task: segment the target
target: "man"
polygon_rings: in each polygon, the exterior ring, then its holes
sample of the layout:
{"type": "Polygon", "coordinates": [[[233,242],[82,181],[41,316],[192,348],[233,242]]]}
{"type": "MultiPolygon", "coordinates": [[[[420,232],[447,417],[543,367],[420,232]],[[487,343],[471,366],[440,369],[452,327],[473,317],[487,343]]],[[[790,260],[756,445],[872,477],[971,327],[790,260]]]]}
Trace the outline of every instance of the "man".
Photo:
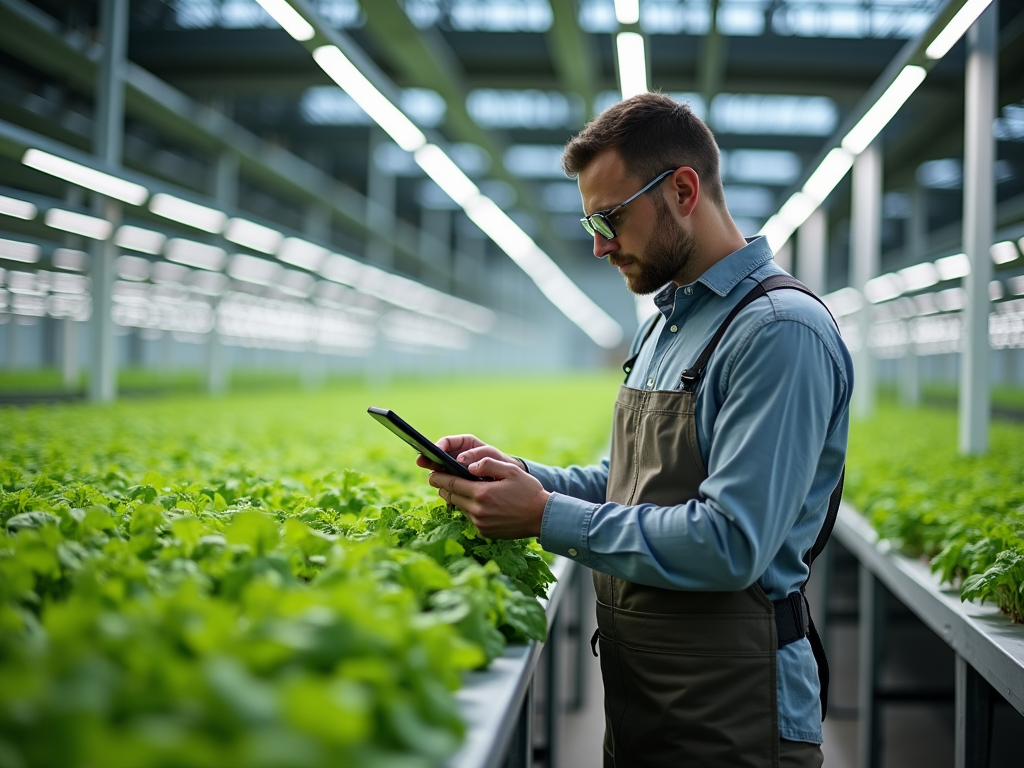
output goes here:
{"type": "Polygon", "coordinates": [[[821,710],[818,668],[807,635],[802,588],[810,569],[807,560],[844,467],[853,364],[829,313],[812,295],[791,288],[758,294],[729,321],[729,314],[758,283],[782,274],[764,238],[743,239],[725,207],[716,143],[710,131],[689,109],[662,95],[648,93],[620,102],[597,117],[564,148],[563,167],[578,182],[596,257],[608,257],[635,294],[655,294],[656,323],[638,331],[615,408],[611,456],[598,466],[555,468],[513,458],[469,435],[444,438],[438,444],[492,483],[472,482],[434,471],[428,480],[442,498],[463,510],[486,537],[538,537],[543,547],[594,569],[606,716],[605,768],[685,766],[821,766],[821,710]]]}

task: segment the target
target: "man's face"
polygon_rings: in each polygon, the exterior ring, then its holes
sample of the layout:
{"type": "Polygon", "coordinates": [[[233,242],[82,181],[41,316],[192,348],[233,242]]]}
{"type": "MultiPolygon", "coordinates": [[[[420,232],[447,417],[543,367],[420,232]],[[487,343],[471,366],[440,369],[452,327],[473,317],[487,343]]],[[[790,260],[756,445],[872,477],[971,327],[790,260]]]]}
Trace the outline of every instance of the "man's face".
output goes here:
{"type": "MultiPolygon", "coordinates": [[[[598,258],[608,256],[609,263],[618,268],[631,292],[640,295],[652,294],[686,269],[693,252],[693,236],[684,230],[673,216],[660,184],[619,210],[611,219],[617,235],[610,240],[598,233],[594,233],[594,253],[598,258]]],[[[625,167],[617,152],[607,151],[597,156],[579,175],[579,185],[585,214],[612,209],[644,186],[644,182],[626,177],[625,167]]]]}

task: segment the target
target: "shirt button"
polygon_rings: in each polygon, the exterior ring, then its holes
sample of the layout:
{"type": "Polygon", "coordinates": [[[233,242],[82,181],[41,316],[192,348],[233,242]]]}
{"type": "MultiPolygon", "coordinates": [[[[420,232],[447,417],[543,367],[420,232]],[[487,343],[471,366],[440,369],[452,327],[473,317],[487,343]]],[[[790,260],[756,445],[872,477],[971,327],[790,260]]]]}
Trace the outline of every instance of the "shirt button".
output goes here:
{"type": "Polygon", "coordinates": [[[684,288],[684,294],[687,295],[692,295],[693,291],[693,290],[692,286],[688,286],[684,288]]]}
{"type": "Polygon", "coordinates": [[[653,386],[654,382],[654,380],[653,378],[649,378],[647,382],[647,386],[649,387],[653,386]]]}
{"type": "Polygon", "coordinates": [[[578,551],[574,548],[569,548],[567,551],[570,557],[575,557],[578,555],[578,551]]]}
{"type": "Polygon", "coordinates": [[[675,325],[670,326],[670,330],[672,333],[676,333],[678,329],[679,328],[675,325]]]}

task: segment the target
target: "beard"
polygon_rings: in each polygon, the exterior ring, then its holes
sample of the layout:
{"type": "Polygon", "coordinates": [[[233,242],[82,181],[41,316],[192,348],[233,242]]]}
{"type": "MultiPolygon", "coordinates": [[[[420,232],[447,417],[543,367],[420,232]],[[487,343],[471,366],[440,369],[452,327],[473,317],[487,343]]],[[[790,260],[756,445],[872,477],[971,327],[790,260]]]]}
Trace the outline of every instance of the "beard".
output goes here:
{"type": "MultiPolygon", "coordinates": [[[[645,248],[642,256],[630,255],[624,260],[633,261],[633,269],[624,275],[628,290],[637,295],[647,295],[653,293],[668,283],[689,265],[693,258],[695,247],[693,235],[677,228],[670,215],[667,203],[659,197],[655,197],[655,205],[657,213],[657,221],[650,240],[645,248]]],[[[612,264],[616,263],[613,253],[612,264]]]]}

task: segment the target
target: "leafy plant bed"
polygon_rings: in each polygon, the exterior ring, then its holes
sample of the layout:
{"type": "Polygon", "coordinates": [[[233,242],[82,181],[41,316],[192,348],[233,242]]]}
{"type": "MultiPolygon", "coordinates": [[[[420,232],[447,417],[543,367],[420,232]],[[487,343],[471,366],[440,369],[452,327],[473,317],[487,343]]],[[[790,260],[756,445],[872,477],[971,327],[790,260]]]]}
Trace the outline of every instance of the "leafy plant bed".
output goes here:
{"type": "Polygon", "coordinates": [[[553,578],[535,543],[485,541],[462,515],[437,501],[411,451],[364,414],[369,404],[392,407],[434,438],[445,432],[473,432],[507,449],[553,462],[590,461],[607,443],[615,378],[589,377],[558,381],[435,383],[370,391],[356,386],[324,393],[128,402],[106,407],[65,406],[0,410],[0,764],[6,766],[396,766],[434,766],[455,750],[464,732],[452,696],[465,671],[484,665],[511,642],[543,638],[547,622],[540,602],[553,578]],[[595,417],[580,426],[579,413],[595,417]]]}
{"type": "Polygon", "coordinates": [[[993,601],[1017,623],[1024,622],[1024,426],[994,422],[990,426],[991,451],[984,457],[968,457],[958,454],[956,414],[934,409],[903,410],[884,404],[873,418],[852,424],[845,497],[868,517],[881,536],[887,539],[907,555],[926,558],[944,582],[960,587],[963,600],[993,601]]]}

